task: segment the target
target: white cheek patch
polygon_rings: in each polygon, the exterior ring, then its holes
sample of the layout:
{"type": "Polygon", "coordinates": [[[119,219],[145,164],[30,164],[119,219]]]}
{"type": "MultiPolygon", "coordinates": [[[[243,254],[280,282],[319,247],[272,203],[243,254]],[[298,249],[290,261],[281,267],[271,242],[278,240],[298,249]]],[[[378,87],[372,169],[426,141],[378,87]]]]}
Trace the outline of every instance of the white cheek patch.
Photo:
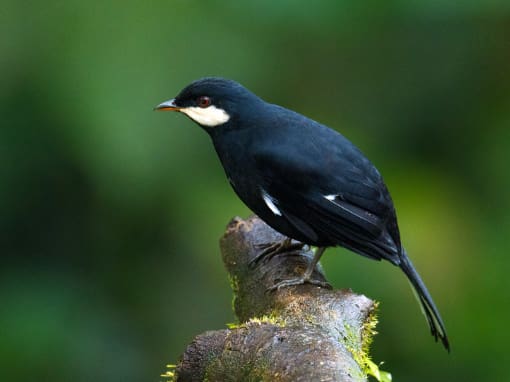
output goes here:
{"type": "Polygon", "coordinates": [[[230,115],[224,110],[212,105],[206,108],[194,107],[188,107],[180,109],[180,113],[181,112],[185,114],[200,125],[212,127],[220,125],[226,123],[230,119],[230,115]]]}
{"type": "Polygon", "coordinates": [[[262,197],[266,205],[273,213],[274,214],[278,216],[282,216],[281,212],[280,211],[277,207],[275,203],[277,201],[264,190],[262,190],[262,197]]]}

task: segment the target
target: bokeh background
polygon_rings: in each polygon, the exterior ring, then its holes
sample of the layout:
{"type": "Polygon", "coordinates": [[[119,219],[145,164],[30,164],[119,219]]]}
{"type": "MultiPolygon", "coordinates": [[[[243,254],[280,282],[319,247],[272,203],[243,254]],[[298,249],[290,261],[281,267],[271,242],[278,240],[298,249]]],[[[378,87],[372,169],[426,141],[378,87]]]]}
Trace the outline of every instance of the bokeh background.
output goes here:
{"type": "Polygon", "coordinates": [[[218,240],[231,217],[250,215],[231,190],[206,134],[183,116],[152,112],[153,106],[174,96],[189,81],[210,74],[236,79],[265,99],[299,111],[338,130],[357,144],[379,167],[394,197],[405,245],[433,295],[447,325],[453,347],[450,356],[432,340],[403,274],[391,265],[370,261],[341,249],[329,250],[322,262],[334,287],[347,287],[381,301],[379,332],[373,347],[373,357],[399,381],[500,381],[508,379],[509,268],[510,200],[510,2],[502,0],[440,1],[227,1],[2,1],[0,8],[0,381],[159,381],[167,363],[174,363],[194,336],[233,321],[229,283],[220,258],[218,240]]]}

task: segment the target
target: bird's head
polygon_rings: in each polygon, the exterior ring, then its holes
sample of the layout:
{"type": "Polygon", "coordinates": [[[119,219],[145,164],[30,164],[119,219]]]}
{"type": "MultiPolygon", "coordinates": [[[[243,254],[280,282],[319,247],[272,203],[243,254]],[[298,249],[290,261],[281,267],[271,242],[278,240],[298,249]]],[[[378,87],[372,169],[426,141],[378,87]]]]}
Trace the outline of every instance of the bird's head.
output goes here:
{"type": "Polygon", "coordinates": [[[178,111],[186,115],[195,122],[207,130],[225,124],[238,116],[240,110],[248,110],[262,100],[235,81],[216,77],[207,77],[195,81],[187,86],[173,99],[162,103],[155,107],[155,110],[164,111],[178,111]]]}

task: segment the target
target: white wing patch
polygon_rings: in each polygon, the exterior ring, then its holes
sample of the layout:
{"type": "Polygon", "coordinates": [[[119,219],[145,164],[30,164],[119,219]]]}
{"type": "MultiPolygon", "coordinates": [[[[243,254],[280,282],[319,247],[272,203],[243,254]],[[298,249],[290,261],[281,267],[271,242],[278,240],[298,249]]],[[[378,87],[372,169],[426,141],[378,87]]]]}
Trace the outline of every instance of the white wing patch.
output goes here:
{"type": "Polygon", "coordinates": [[[196,107],[188,107],[180,109],[180,113],[181,112],[185,114],[200,125],[212,127],[220,125],[226,123],[230,119],[230,115],[224,110],[213,105],[212,105],[206,108],[196,107]]]}
{"type": "Polygon", "coordinates": [[[276,203],[277,201],[264,190],[262,188],[262,197],[264,201],[267,206],[275,215],[282,216],[282,215],[279,209],[277,208],[276,203]]]}

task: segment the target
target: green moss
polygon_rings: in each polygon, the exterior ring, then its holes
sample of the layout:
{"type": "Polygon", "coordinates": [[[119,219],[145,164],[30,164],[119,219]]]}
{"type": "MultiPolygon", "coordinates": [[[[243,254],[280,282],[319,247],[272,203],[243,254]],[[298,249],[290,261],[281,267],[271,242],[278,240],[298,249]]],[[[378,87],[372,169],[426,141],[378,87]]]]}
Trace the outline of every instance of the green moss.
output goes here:
{"type": "Polygon", "coordinates": [[[377,333],[375,329],[378,323],[377,312],[378,303],[376,301],[373,308],[362,327],[360,335],[361,337],[361,345],[358,340],[358,334],[349,326],[345,326],[345,332],[346,334],[344,340],[348,350],[351,352],[355,361],[359,365],[364,378],[371,376],[380,382],[392,382],[392,377],[390,373],[379,369],[379,365],[375,364],[371,359],[369,353],[373,338],[377,333]]]}
{"type": "Polygon", "coordinates": [[[285,327],[286,325],[286,320],[284,319],[280,316],[273,312],[271,314],[260,317],[250,318],[250,320],[246,323],[249,324],[259,324],[259,325],[267,323],[280,327],[285,327]]]}
{"type": "Polygon", "coordinates": [[[287,323],[285,319],[282,318],[274,312],[273,312],[268,315],[264,315],[260,317],[254,317],[243,323],[228,323],[226,324],[229,329],[233,329],[244,328],[248,327],[252,325],[271,324],[280,327],[285,327],[287,323]]]}
{"type": "Polygon", "coordinates": [[[160,376],[166,378],[165,382],[176,382],[176,375],[175,370],[176,366],[177,365],[171,364],[166,365],[166,366],[168,370],[163,374],[160,376]]]}
{"type": "Polygon", "coordinates": [[[232,322],[233,323],[226,323],[227,328],[232,330],[244,327],[243,324],[244,326],[244,324],[232,322]]]}
{"type": "Polygon", "coordinates": [[[232,302],[231,301],[232,311],[236,312],[235,311],[235,306],[238,294],[239,288],[239,282],[237,277],[235,276],[228,275],[230,285],[232,289],[233,293],[232,302]]]}

